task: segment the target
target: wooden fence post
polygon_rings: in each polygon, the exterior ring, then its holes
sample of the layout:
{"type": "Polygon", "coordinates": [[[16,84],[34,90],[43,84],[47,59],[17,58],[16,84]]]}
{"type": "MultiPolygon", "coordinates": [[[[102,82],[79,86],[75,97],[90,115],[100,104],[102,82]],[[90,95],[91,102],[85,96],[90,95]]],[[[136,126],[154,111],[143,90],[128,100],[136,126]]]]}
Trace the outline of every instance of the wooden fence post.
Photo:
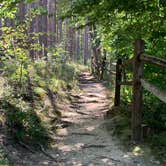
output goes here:
{"type": "Polygon", "coordinates": [[[105,49],[103,51],[104,56],[102,57],[101,68],[100,80],[102,80],[104,78],[104,74],[106,69],[106,67],[107,53],[105,49]]]}
{"type": "Polygon", "coordinates": [[[121,70],[122,60],[120,59],[117,60],[116,69],[116,78],[115,93],[114,106],[119,106],[120,104],[120,95],[121,85],[120,84],[122,76],[122,68],[121,70]]]}
{"type": "Polygon", "coordinates": [[[133,101],[132,118],[132,137],[133,141],[137,142],[141,141],[141,132],[142,114],[142,104],[143,106],[142,99],[142,93],[143,89],[141,85],[141,79],[143,75],[143,63],[140,59],[140,53],[143,53],[144,51],[144,41],[140,39],[135,41],[134,55],[133,68],[133,101]]]}

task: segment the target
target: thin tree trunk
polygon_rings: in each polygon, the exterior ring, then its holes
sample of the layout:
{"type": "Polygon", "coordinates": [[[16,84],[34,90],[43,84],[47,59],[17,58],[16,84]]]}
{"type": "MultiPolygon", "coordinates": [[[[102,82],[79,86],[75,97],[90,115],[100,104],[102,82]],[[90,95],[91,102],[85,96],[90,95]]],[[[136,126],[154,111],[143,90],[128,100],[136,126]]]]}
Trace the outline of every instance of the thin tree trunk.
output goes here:
{"type": "MultiPolygon", "coordinates": [[[[42,28],[43,36],[42,34],[43,48],[43,54],[46,58],[47,60],[47,48],[48,44],[47,39],[47,14],[43,14],[42,17],[42,28]]],[[[47,0],[40,0],[42,1],[42,5],[44,9],[47,9],[47,0]]]]}
{"type": "Polygon", "coordinates": [[[26,4],[24,2],[20,2],[19,7],[19,20],[22,25],[23,23],[25,18],[26,10],[26,4]]]}
{"type": "Polygon", "coordinates": [[[77,60],[80,55],[80,30],[78,30],[77,33],[77,37],[76,41],[77,40],[76,44],[76,48],[77,60]]]}
{"type": "Polygon", "coordinates": [[[88,43],[88,38],[89,28],[87,25],[84,30],[84,65],[86,65],[89,57],[88,43]]]}
{"type": "Polygon", "coordinates": [[[47,8],[48,10],[48,23],[47,21],[48,25],[48,34],[49,32],[48,41],[48,46],[55,46],[55,41],[56,25],[56,0],[48,0],[47,8]]]}
{"type": "MultiPolygon", "coordinates": [[[[31,45],[33,45],[35,41],[34,42],[33,35],[35,27],[35,20],[33,17],[30,27],[30,32],[29,30],[31,41],[31,45]]],[[[31,48],[30,52],[30,56],[33,61],[35,60],[35,51],[31,48]]],[[[35,7],[35,5],[33,2],[30,6],[30,10],[35,7]]],[[[32,17],[31,14],[30,12],[30,17],[32,17]]]]}
{"type": "Polygon", "coordinates": [[[2,28],[1,30],[2,26],[2,19],[0,17],[0,39],[2,35],[2,28]]]}

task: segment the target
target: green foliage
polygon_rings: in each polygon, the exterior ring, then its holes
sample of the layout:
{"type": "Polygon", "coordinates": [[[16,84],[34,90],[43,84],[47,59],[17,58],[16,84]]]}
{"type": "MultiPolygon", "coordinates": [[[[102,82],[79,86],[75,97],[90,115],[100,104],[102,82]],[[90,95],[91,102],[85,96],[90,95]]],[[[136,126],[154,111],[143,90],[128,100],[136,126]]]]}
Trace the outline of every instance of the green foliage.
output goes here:
{"type": "Polygon", "coordinates": [[[46,95],[46,91],[43,89],[39,87],[35,87],[37,88],[34,88],[34,95],[39,96],[37,97],[44,98],[46,95]]]}
{"type": "Polygon", "coordinates": [[[5,77],[8,77],[8,81],[14,86],[16,90],[24,91],[26,90],[22,88],[27,88],[27,86],[23,86],[23,85],[27,85],[29,72],[28,73],[28,68],[32,63],[33,56],[30,59],[30,55],[29,55],[31,51],[37,51],[41,50],[41,48],[38,42],[34,42],[35,39],[37,41],[39,34],[34,34],[26,35],[29,33],[32,20],[37,14],[38,16],[40,12],[31,10],[31,16],[27,14],[26,18],[22,24],[16,24],[16,26],[12,28],[13,27],[3,27],[1,28],[3,32],[2,37],[0,41],[1,55],[2,53],[1,60],[1,66],[4,70],[3,74],[4,74],[5,77]]]}
{"type": "Polygon", "coordinates": [[[166,138],[165,140],[166,136],[166,132],[161,132],[160,134],[156,135],[153,136],[153,141],[155,145],[157,141],[157,145],[164,146],[166,146],[166,138]]]}
{"type": "MultiPolygon", "coordinates": [[[[1,108],[5,114],[6,124],[9,132],[17,141],[22,141],[29,144],[43,144],[47,145],[51,137],[50,133],[52,129],[56,127],[60,114],[56,107],[57,99],[61,99],[65,97],[65,91],[70,90],[77,86],[76,78],[80,68],[73,63],[67,62],[67,58],[62,47],[57,46],[57,48],[47,48],[48,53],[47,55],[47,59],[41,58],[37,60],[32,57],[31,52],[35,52],[36,54],[40,54],[41,49],[38,39],[42,34],[38,33],[29,33],[31,24],[35,17],[41,14],[46,14],[47,11],[42,8],[38,9],[32,9],[26,14],[25,19],[21,24],[17,19],[15,23],[15,27],[2,27],[1,30],[3,31],[0,42],[1,63],[1,67],[3,70],[3,81],[1,85],[2,92],[0,94],[1,108]],[[54,126],[52,126],[52,122],[54,122],[54,126]]],[[[11,12],[14,17],[17,9],[17,3],[21,1],[15,1],[12,4],[11,1],[3,1],[2,4],[4,5],[0,14],[3,18],[13,17],[5,14],[8,12],[7,7],[11,12]]]]}
{"type": "Polygon", "coordinates": [[[10,164],[9,160],[8,160],[3,148],[3,147],[0,146],[0,166],[9,166],[10,164]]]}
{"type": "Polygon", "coordinates": [[[0,16],[4,18],[8,17],[13,18],[15,16],[17,9],[17,7],[20,2],[31,3],[35,0],[1,0],[1,4],[0,8],[1,8],[0,12],[0,16]]]}
{"type": "MultiPolygon", "coordinates": [[[[14,59],[9,65],[6,60],[4,63],[4,67],[8,70],[6,70],[4,76],[5,81],[3,81],[1,86],[3,95],[1,95],[1,109],[5,112],[6,118],[6,123],[8,127],[9,133],[18,141],[22,141],[29,144],[48,144],[49,139],[50,137],[49,133],[51,129],[52,121],[54,119],[56,119],[54,124],[56,129],[56,120],[59,118],[60,114],[56,109],[57,95],[59,100],[65,97],[65,92],[74,88],[77,87],[77,82],[76,78],[80,70],[79,66],[73,63],[64,61],[63,58],[59,57],[58,53],[54,53],[58,56],[51,55],[47,61],[41,59],[33,62],[29,61],[25,61],[26,63],[25,68],[22,72],[22,79],[21,90],[17,89],[18,85],[17,71],[21,71],[16,68],[17,63],[14,59]],[[53,116],[52,118],[48,116],[51,111],[53,116]],[[7,68],[8,65],[11,66],[7,68]],[[26,71],[24,75],[24,70],[26,71]]],[[[18,76],[20,75],[18,72],[18,76]]]]}
{"type": "Polygon", "coordinates": [[[12,104],[3,102],[3,109],[5,109],[9,112],[6,112],[7,120],[7,125],[10,130],[9,131],[13,136],[16,140],[20,140],[30,144],[38,144],[36,143],[46,144],[48,139],[47,134],[47,133],[44,127],[42,126],[41,121],[34,111],[30,110],[21,110],[13,105],[12,104]]]}
{"type": "Polygon", "coordinates": [[[148,0],[128,0],[127,2],[122,0],[99,0],[95,1],[89,0],[75,0],[72,5],[68,7],[68,11],[66,13],[66,17],[76,17],[75,21],[79,24],[79,20],[88,20],[88,23],[84,22],[83,24],[96,25],[98,31],[102,37],[102,45],[109,51],[120,54],[120,56],[127,55],[127,58],[131,57],[133,52],[132,47],[133,49],[133,43],[135,39],[142,38],[146,40],[147,46],[147,51],[152,53],[152,47],[155,54],[153,55],[160,56],[164,56],[166,28],[165,27],[166,22],[165,19],[166,10],[165,5],[162,0],[161,1],[155,0],[149,2],[148,0]]]}
{"type": "Polygon", "coordinates": [[[144,76],[149,82],[158,87],[162,90],[165,90],[166,89],[165,85],[166,81],[166,76],[165,78],[166,72],[166,70],[161,69],[153,65],[146,65],[145,68],[144,76]]]}
{"type": "Polygon", "coordinates": [[[165,130],[166,128],[166,104],[161,102],[162,101],[160,101],[155,97],[148,92],[146,92],[145,95],[144,99],[145,104],[144,113],[143,111],[144,122],[147,124],[157,132],[160,132],[165,130]]]}
{"type": "Polygon", "coordinates": [[[165,149],[166,145],[166,138],[165,140],[166,136],[166,132],[164,131],[162,132],[161,132],[152,136],[152,138],[148,138],[150,139],[148,141],[152,142],[152,147],[154,154],[158,155],[157,156],[160,160],[163,165],[165,165],[166,161],[166,147],[165,149]],[[160,147],[160,148],[157,147],[161,146],[160,147]]]}
{"type": "MultiPolygon", "coordinates": [[[[3,33],[0,43],[1,53],[1,65],[4,70],[3,75],[5,82],[3,86],[4,90],[1,96],[1,107],[6,114],[8,127],[11,133],[17,140],[45,143],[49,131],[42,118],[51,110],[57,120],[56,100],[60,95],[62,99],[65,95],[65,91],[70,90],[77,86],[77,76],[79,72],[80,66],[77,66],[73,63],[67,62],[67,58],[63,49],[58,44],[57,48],[47,48],[48,54],[47,61],[42,59],[34,61],[33,57],[30,57],[30,52],[35,50],[38,54],[42,49],[37,39],[42,34],[32,33],[28,35],[32,20],[36,15],[47,14],[47,10],[40,8],[30,10],[31,16],[27,14],[23,24],[20,24],[18,20],[15,28],[9,27],[2,27],[3,33]],[[49,103],[45,104],[48,99],[49,103]]],[[[71,2],[66,0],[62,0],[58,2],[61,6],[61,12],[62,18],[68,17],[72,17],[72,26],[80,27],[95,25],[96,29],[95,32],[90,32],[92,39],[92,48],[97,48],[101,46],[106,49],[111,59],[115,59],[121,56],[124,60],[133,57],[133,43],[135,39],[141,38],[146,41],[146,52],[161,58],[165,59],[166,43],[166,5],[165,0],[130,0],[126,1],[122,0],[75,0],[71,2]]],[[[144,96],[144,106],[143,119],[144,123],[154,129],[153,138],[159,144],[165,146],[165,142],[166,114],[166,106],[158,100],[152,95],[145,91],[144,96]]],[[[125,114],[122,110],[114,118],[116,124],[116,132],[125,140],[131,136],[131,132],[129,126],[130,113],[125,110],[125,114]]],[[[145,78],[149,81],[160,87],[161,89],[165,89],[165,71],[157,68],[151,65],[145,65],[145,78]]],[[[0,7],[0,15],[3,19],[8,18],[14,18],[17,10],[17,4],[23,1],[17,0],[2,0],[0,7]]],[[[132,90],[125,87],[122,91],[123,100],[125,104],[132,101],[132,90]]],[[[127,81],[132,79],[131,69],[126,70],[131,74],[127,74],[127,81]]],[[[26,3],[30,3],[34,0],[25,0],[26,3]]]]}

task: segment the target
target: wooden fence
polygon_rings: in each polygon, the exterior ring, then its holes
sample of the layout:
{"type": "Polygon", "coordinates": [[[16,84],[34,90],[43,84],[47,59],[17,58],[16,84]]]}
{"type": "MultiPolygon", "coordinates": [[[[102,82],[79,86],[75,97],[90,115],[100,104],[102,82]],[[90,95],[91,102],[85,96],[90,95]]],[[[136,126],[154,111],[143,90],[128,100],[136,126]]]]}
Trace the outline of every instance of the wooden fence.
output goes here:
{"type": "Polygon", "coordinates": [[[154,95],[164,102],[166,102],[166,91],[162,91],[157,87],[150,83],[144,79],[143,78],[144,66],[145,62],[147,64],[151,64],[155,65],[164,69],[166,69],[166,60],[161,59],[154,57],[156,56],[151,56],[144,53],[144,41],[142,40],[137,40],[134,45],[134,57],[128,61],[124,62],[123,63],[121,59],[118,59],[116,66],[116,76],[115,95],[114,105],[119,107],[120,103],[120,96],[121,86],[123,85],[127,85],[132,86],[133,90],[132,112],[132,139],[137,142],[141,141],[142,135],[142,112],[143,100],[142,96],[143,92],[143,88],[144,88],[149,91],[154,95]],[[133,71],[133,80],[129,81],[122,81],[122,73],[125,68],[130,65],[134,66],[133,67],[132,73],[133,71]]]}

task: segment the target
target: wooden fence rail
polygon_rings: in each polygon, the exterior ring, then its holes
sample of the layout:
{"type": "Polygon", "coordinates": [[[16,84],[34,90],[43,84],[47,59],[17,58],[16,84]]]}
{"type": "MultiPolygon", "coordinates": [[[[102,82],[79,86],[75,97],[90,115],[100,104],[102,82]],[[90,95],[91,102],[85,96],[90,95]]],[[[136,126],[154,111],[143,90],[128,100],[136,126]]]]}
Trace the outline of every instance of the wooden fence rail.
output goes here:
{"type": "Polygon", "coordinates": [[[145,54],[141,54],[140,56],[140,60],[141,60],[147,63],[156,65],[156,66],[166,69],[166,61],[162,59],[149,55],[145,54]]]}
{"type": "Polygon", "coordinates": [[[142,112],[143,100],[142,102],[143,88],[144,88],[160,99],[161,101],[166,102],[166,92],[161,90],[155,86],[149,83],[145,80],[143,78],[144,66],[145,62],[147,64],[152,64],[161,68],[166,69],[166,60],[161,59],[144,53],[144,41],[142,40],[136,40],[134,48],[134,57],[124,62],[123,63],[121,59],[118,59],[116,66],[116,77],[115,94],[114,105],[119,107],[120,103],[120,97],[121,85],[132,85],[133,90],[132,113],[132,119],[131,123],[132,127],[132,139],[137,142],[141,141],[142,137],[142,126],[141,128],[142,122],[142,112]],[[122,81],[122,74],[123,70],[129,65],[133,65],[133,71],[132,69],[133,75],[133,80],[129,81],[122,81]]]}
{"type": "Polygon", "coordinates": [[[141,79],[141,83],[144,88],[152,93],[162,101],[166,103],[166,91],[162,90],[161,90],[157,87],[147,81],[143,79],[141,79]]]}

